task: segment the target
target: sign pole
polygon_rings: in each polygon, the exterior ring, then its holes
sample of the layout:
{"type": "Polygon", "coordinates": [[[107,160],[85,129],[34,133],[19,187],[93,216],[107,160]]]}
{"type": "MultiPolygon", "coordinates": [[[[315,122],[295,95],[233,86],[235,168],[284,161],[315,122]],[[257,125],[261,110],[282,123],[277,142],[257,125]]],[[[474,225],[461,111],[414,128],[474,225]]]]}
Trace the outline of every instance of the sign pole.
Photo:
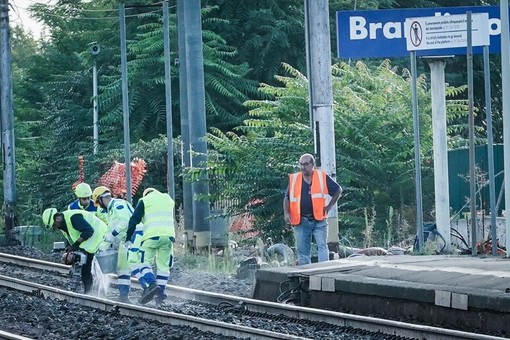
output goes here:
{"type": "Polygon", "coordinates": [[[416,251],[420,251],[424,243],[423,234],[423,219],[422,196],[422,184],[420,150],[420,140],[419,117],[418,107],[417,84],[416,50],[410,52],[411,58],[412,90],[412,100],[413,122],[414,129],[415,159],[415,171],[416,193],[416,217],[418,241],[416,251]]]}
{"type": "Polygon", "coordinates": [[[477,251],[476,247],[477,239],[477,224],[476,217],[477,219],[476,202],[476,184],[475,161],[474,128],[473,96],[473,64],[472,41],[472,24],[471,20],[472,16],[470,10],[467,13],[467,66],[468,88],[468,102],[469,124],[469,171],[470,193],[470,212],[471,236],[472,256],[477,256],[477,251]]]}

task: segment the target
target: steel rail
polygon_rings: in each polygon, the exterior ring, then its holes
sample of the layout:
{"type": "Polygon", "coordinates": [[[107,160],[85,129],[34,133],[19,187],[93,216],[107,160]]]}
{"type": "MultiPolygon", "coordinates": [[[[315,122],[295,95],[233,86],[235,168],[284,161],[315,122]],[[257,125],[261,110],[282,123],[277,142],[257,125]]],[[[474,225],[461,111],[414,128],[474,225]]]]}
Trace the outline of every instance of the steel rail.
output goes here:
{"type": "Polygon", "coordinates": [[[137,318],[141,318],[149,320],[157,321],[175,326],[180,326],[195,327],[201,331],[239,338],[274,339],[304,339],[301,337],[268,331],[206,319],[141,306],[118,302],[93,296],[66,291],[60,289],[26,281],[2,275],[0,275],[0,286],[30,293],[42,297],[68,301],[68,302],[106,311],[137,318]]]}
{"type": "MultiPolygon", "coordinates": [[[[234,305],[242,303],[245,309],[251,312],[256,312],[274,315],[282,315],[293,318],[319,322],[323,322],[343,327],[349,327],[398,336],[421,339],[453,340],[462,339],[491,340],[501,340],[506,338],[437,327],[414,324],[403,322],[331,311],[317,309],[258,300],[204,291],[171,285],[167,285],[168,294],[175,297],[213,304],[218,304],[225,301],[234,305]]],[[[0,253],[0,262],[15,260],[16,264],[29,266],[33,259],[0,253]]],[[[65,267],[68,272],[70,266],[35,260],[38,264],[38,269],[53,270],[65,267]]],[[[131,279],[136,283],[136,279],[131,279]]]]}
{"type": "Polygon", "coordinates": [[[32,338],[30,338],[22,336],[12,333],[0,330],[0,339],[19,340],[32,340],[32,338]]]}

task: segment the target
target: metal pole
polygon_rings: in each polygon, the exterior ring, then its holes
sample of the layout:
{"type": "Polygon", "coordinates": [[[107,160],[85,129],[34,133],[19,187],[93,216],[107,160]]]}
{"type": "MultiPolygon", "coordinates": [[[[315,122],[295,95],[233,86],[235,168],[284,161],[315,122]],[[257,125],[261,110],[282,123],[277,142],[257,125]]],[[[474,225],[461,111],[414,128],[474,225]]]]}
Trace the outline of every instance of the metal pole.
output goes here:
{"type": "Polygon", "coordinates": [[[93,63],[93,135],[94,145],[93,154],[97,156],[98,150],[98,88],[97,73],[97,69],[96,60],[94,60],[93,63]]]}
{"type": "Polygon", "coordinates": [[[128,91],[127,57],[126,44],[125,10],[124,2],[119,5],[120,38],[121,50],[121,58],[122,80],[122,97],[123,117],[124,139],[125,172],[126,174],[126,200],[131,203],[132,202],[131,181],[130,146],[129,108],[128,91]]]}
{"type": "MultiPolygon", "coordinates": [[[[510,155],[510,98],[508,97],[510,90],[510,42],[509,23],[508,0],[500,0],[500,7],[501,29],[501,62],[502,88],[503,124],[504,148],[504,155],[510,155]]],[[[505,210],[506,214],[510,213],[510,175],[506,173],[504,177],[505,199],[505,210]]],[[[505,234],[507,235],[505,243],[506,250],[510,249],[510,222],[510,218],[506,215],[505,224],[505,234]]],[[[504,157],[504,168],[508,172],[510,168],[510,157],[504,157]]],[[[506,251],[506,257],[510,257],[510,251],[506,251]]]]}
{"type": "Polygon", "coordinates": [[[469,169],[470,191],[470,204],[471,238],[472,256],[477,256],[477,251],[476,247],[477,239],[477,225],[476,220],[477,216],[476,205],[476,185],[475,162],[474,127],[473,96],[473,65],[472,42],[472,18],[471,11],[467,11],[467,65],[468,87],[468,102],[469,124],[469,169]]]}
{"type": "MultiPolygon", "coordinates": [[[[185,33],[186,29],[185,24],[185,19],[183,5],[183,0],[177,0],[178,38],[179,62],[179,81],[180,103],[180,120],[182,144],[182,168],[185,169],[189,168],[191,163],[189,126],[188,111],[187,69],[185,33]]],[[[192,186],[189,181],[183,180],[183,212],[184,226],[186,241],[186,246],[188,249],[193,247],[192,243],[193,237],[193,204],[192,186]]]]}
{"type": "MultiPolygon", "coordinates": [[[[309,98],[311,103],[313,123],[316,129],[316,148],[319,152],[317,164],[336,181],[336,160],[334,126],[331,63],[329,12],[329,0],[305,0],[305,6],[307,15],[305,24],[307,28],[307,54],[309,58],[308,80],[311,91],[309,98]]],[[[336,203],[328,215],[328,244],[333,251],[337,251],[339,241],[338,208],[336,203]]]]}
{"type": "Polygon", "coordinates": [[[3,175],[4,193],[4,216],[6,240],[10,244],[14,239],[12,232],[15,226],[16,190],[14,130],[13,121],[14,121],[12,100],[13,96],[12,87],[11,50],[10,39],[10,32],[8,12],[8,0],[0,0],[0,84],[0,101],[1,127],[2,133],[1,137],[2,145],[4,169],[3,175]]]}
{"type": "Polygon", "coordinates": [[[196,248],[203,249],[208,247],[211,243],[210,220],[210,208],[208,199],[209,195],[209,180],[207,170],[207,145],[205,140],[206,134],[205,84],[204,81],[204,70],[202,40],[201,5],[200,0],[185,0],[183,4],[186,28],[185,33],[185,46],[187,62],[187,76],[188,110],[190,142],[190,148],[192,151],[191,166],[200,169],[199,180],[192,183],[192,189],[194,202],[193,211],[194,218],[193,223],[194,235],[196,242],[196,248]],[[201,196],[199,200],[197,196],[201,196]]]}
{"type": "Polygon", "coordinates": [[[417,234],[418,241],[416,250],[419,251],[422,249],[424,243],[423,234],[423,219],[422,196],[422,186],[420,144],[420,132],[417,89],[417,75],[416,54],[415,50],[410,52],[411,60],[411,66],[412,82],[411,86],[412,94],[412,102],[413,120],[415,152],[415,174],[416,196],[416,212],[417,234]]]}
{"type": "Polygon", "coordinates": [[[483,46],[484,72],[486,111],[487,130],[488,150],[489,192],[491,220],[492,250],[492,255],[497,256],[497,227],[496,220],[497,212],[496,207],[494,159],[492,121],[491,99],[490,76],[489,46],[483,46]]]}
{"type": "Polygon", "coordinates": [[[169,23],[169,9],[168,0],[163,2],[163,17],[164,49],[165,69],[165,73],[166,117],[167,147],[167,191],[171,197],[175,199],[175,186],[173,148],[173,127],[171,87],[171,76],[170,53],[169,23]]]}
{"type": "MultiPolygon", "coordinates": [[[[309,22],[309,13],[308,7],[305,2],[304,14],[305,20],[305,32],[306,54],[306,62],[308,73],[308,79],[310,79],[310,73],[312,68],[310,58],[310,51],[309,47],[311,38],[310,39],[309,22]]],[[[314,136],[314,142],[317,137],[314,122],[313,112],[312,105],[312,100],[308,100],[309,108],[309,122],[310,128],[313,132],[314,136]]],[[[308,81],[309,98],[313,98],[313,88],[310,81],[308,81]]],[[[317,147],[319,143],[314,143],[314,154],[316,155],[318,152],[317,147]]]]}

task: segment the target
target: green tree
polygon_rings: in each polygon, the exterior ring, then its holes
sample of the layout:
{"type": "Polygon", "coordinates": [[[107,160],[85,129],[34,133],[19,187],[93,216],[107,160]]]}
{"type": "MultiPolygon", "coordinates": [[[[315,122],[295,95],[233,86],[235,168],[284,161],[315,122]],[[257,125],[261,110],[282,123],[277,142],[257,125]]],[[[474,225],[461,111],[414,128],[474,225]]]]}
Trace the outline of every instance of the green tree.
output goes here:
{"type": "MultiPolygon", "coordinates": [[[[335,134],[337,157],[337,179],[346,191],[340,201],[340,222],[342,234],[361,240],[366,211],[375,223],[374,231],[375,239],[382,243],[388,227],[388,207],[392,207],[393,224],[411,224],[414,218],[414,140],[410,92],[409,73],[404,69],[400,74],[386,61],[376,68],[369,68],[363,63],[359,62],[352,66],[342,63],[333,67],[335,134]]],[[[222,197],[236,203],[229,212],[233,214],[248,210],[254,214],[257,228],[275,239],[281,239],[284,222],[282,216],[282,200],[286,189],[288,173],[297,171],[296,161],[303,152],[313,152],[312,135],[308,125],[307,80],[301,73],[287,65],[286,69],[290,76],[276,78],[284,86],[264,86],[260,89],[267,95],[275,97],[273,101],[248,101],[251,118],[234,131],[226,133],[216,130],[207,139],[216,152],[210,159],[209,167],[213,173],[225,180],[227,189],[221,192],[222,197]]],[[[430,113],[426,79],[422,76],[419,81],[422,152],[425,165],[423,171],[424,192],[432,192],[430,160],[432,143],[430,113]]],[[[465,103],[455,101],[448,104],[449,119],[465,114],[465,103]]],[[[424,198],[425,209],[431,210],[433,198],[428,194],[424,198]]],[[[449,88],[448,95],[457,93],[463,89],[449,88]]],[[[462,128],[457,126],[457,130],[450,130],[451,136],[457,135],[462,128]]]]}
{"type": "MultiPolygon", "coordinates": [[[[40,149],[40,160],[43,165],[36,173],[43,181],[40,192],[47,192],[44,198],[60,207],[72,198],[71,184],[78,179],[77,156],[84,155],[86,159],[86,180],[93,184],[101,174],[101,162],[110,162],[110,155],[122,149],[122,121],[120,51],[117,2],[108,0],[85,3],[73,0],[60,0],[54,5],[38,4],[31,6],[34,15],[48,25],[50,40],[41,50],[40,54],[47,71],[45,81],[38,84],[44,97],[40,104],[40,111],[43,118],[41,133],[47,147],[40,149]],[[92,58],[89,53],[89,46],[94,43],[99,43],[103,49],[97,59],[100,89],[99,101],[100,115],[100,153],[98,157],[92,157],[92,58]]],[[[143,2],[126,2],[127,42],[131,139],[149,141],[166,133],[165,88],[163,50],[162,13],[153,7],[143,7],[143,2]],[[131,7],[131,3],[138,5],[131,7]]],[[[244,77],[248,71],[247,63],[232,63],[236,50],[227,45],[221,37],[212,31],[203,30],[207,120],[208,125],[228,129],[241,123],[246,116],[246,109],[241,105],[247,99],[257,97],[257,83],[244,77]]],[[[178,82],[178,68],[172,67],[174,135],[179,135],[178,82]]],[[[175,14],[171,13],[172,64],[176,57],[176,39],[175,14]]],[[[206,22],[214,19],[206,7],[203,12],[206,22]]]]}

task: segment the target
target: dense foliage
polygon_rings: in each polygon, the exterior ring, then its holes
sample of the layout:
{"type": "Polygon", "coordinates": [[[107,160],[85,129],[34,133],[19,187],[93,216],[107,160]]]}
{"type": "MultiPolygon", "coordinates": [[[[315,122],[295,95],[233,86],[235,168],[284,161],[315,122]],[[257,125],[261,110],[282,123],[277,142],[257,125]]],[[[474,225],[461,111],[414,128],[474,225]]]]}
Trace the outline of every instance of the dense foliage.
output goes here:
{"type": "MultiPolygon", "coordinates": [[[[257,228],[276,238],[281,237],[282,223],[281,208],[287,173],[294,171],[299,154],[313,150],[308,113],[303,0],[276,0],[216,1],[202,0],[202,7],[206,103],[211,183],[211,202],[227,201],[227,213],[234,215],[247,211],[254,213],[257,228]]],[[[85,179],[93,185],[115,160],[123,162],[123,117],[121,101],[121,75],[118,0],[83,1],[79,0],[59,0],[52,4],[34,4],[30,6],[32,15],[46,25],[47,39],[36,39],[19,28],[12,29],[12,38],[18,208],[21,224],[38,223],[40,211],[51,205],[62,209],[73,197],[71,186],[78,178],[78,155],[85,157],[85,179]],[[92,66],[95,61],[99,76],[99,154],[93,155],[92,130],[92,66]],[[101,44],[101,53],[94,59],[89,52],[91,44],[101,44]]],[[[368,237],[367,230],[373,226],[372,240],[381,244],[406,236],[414,215],[413,133],[407,60],[369,60],[362,62],[336,63],[333,69],[338,180],[346,189],[340,204],[340,232],[358,241],[368,237]]],[[[166,124],[162,16],[159,2],[148,0],[129,0],[125,2],[129,89],[131,156],[144,158],[148,165],[148,173],[143,186],[166,187],[166,124]]],[[[464,146],[467,135],[466,123],[465,58],[456,58],[447,66],[447,78],[452,86],[447,87],[450,146],[464,146]]],[[[176,199],[180,204],[182,182],[187,170],[181,168],[179,80],[176,16],[172,0],[170,4],[171,76],[176,199]]],[[[335,38],[335,10],[350,10],[471,5],[495,5],[498,1],[468,1],[330,0],[332,51],[336,49],[335,38]]],[[[428,78],[424,75],[419,78],[426,213],[431,211],[431,128],[428,101],[428,78]]],[[[498,87],[494,89],[496,140],[502,139],[498,87]]],[[[478,110],[483,113],[483,91],[476,91],[478,110]]],[[[420,62],[420,74],[427,74],[426,65],[420,62]]]]}
{"type": "MultiPolygon", "coordinates": [[[[363,233],[372,228],[373,241],[379,244],[392,242],[409,236],[409,225],[414,223],[414,139],[408,70],[395,70],[387,60],[378,67],[370,70],[362,61],[350,66],[346,62],[333,66],[334,107],[337,180],[344,188],[344,193],[339,202],[341,233],[358,242],[366,237],[363,233]]],[[[209,135],[209,143],[218,153],[211,157],[209,165],[212,173],[222,177],[228,184],[220,194],[238,204],[232,207],[230,212],[248,211],[254,214],[258,227],[275,239],[281,239],[285,225],[281,213],[283,198],[287,185],[287,174],[298,170],[297,161],[303,152],[313,152],[312,133],[308,125],[307,78],[287,64],[286,69],[290,76],[277,76],[281,86],[262,86],[261,91],[276,99],[271,101],[248,101],[251,118],[235,130],[227,133],[217,130],[209,135]]],[[[425,76],[419,79],[419,90],[421,106],[421,127],[422,151],[425,164],[423,175],[424,187],[430,192],[432,170],[430,166],[432,155],[432,126],[430,118],[430,94],[427,89],[425,76]]],[[[451,99],[448,103],[448,116],[450,120],[465,116],[466,103],[451,99]]],[[[424,200],[425,210],[430,212],[433,206],[433,196],[427,195],[424,200]]],[[[451,126],[450,135],[456,135],[463,132],[465,126],[451,126]]],[[[448,88],[448,94],[453,95],[461,92],[463,88],[448,88]]]]}

